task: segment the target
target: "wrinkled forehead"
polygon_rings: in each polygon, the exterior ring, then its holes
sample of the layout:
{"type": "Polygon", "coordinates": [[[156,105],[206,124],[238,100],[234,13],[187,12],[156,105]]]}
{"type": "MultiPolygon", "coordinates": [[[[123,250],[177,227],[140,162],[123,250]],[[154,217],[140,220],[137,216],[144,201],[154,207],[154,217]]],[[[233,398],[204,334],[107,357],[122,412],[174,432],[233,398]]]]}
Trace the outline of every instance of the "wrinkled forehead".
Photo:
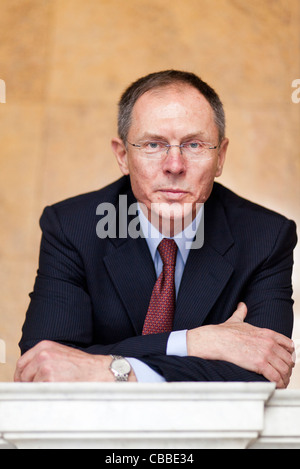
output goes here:
{"type": "Polygon", "coordinates": [[[218,131],[215,122],[213,109],[205,97],[195,88],[189,85],[183,84],[176,84],[152,89],[144,93],[136,102],[132,112],[131,127],[138,131],[145,130],[146,126],[148,131],[152,130],[157,132],[158,127],[167,129],[171,126],[190,132],[194,130],[210,130],[214,133],[218,131]]]}

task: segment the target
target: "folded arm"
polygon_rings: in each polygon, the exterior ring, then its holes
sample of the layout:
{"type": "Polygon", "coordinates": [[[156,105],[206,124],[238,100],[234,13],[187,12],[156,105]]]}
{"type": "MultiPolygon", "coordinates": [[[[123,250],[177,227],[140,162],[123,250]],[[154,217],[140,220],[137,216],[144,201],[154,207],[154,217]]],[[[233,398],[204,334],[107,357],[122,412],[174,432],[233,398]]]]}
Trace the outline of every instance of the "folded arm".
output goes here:
{"type": "Polygon", "coordinates": [[[294,345],[290,338],[292,334],[293,322],[293,306],[291,281],[293,261],[293,250],[297,242],[295,223],[285,220],[275,243],[269,255],[253,274],[242,294],[242,299],[246,304],[241,305],[231,318],[223,324],[199,327],[188,332],[188,351],[189,357],[153,357],[144,361],[158,372],[164,375],[168,381],[176,381],[181,375],[181,380],[220,381],[261,381],[266,380],[275,382],[278,388],[286,387],[289,382],[294,362],[294,345]]]}
{"type": "Polygon", "coordinates": [[[107,367],[107,355],[114,354],[137,358],[164,377],[168,381],[247,381],[268,380],[275,381],[278,387],[285,387],[289,380],[293,364],[292,359],[293,344],[290,339],[284,340],[280,336],[291,334],[292,315],[291,284],[292,254],[295,243],[295,229],[293,223],[286,223],[281,232],[271,254],[250,282],[243,298],[248,308],[248,312],[239,310],[224,324],[199,327],[188,332],[188,357],[166,356],[169,334],[161,334],[149,336],[132,336],[113,344],[93,344],[93,317],[91,301],[87,289],[84,268],[80,255],[65,235],[53,210],[49,209],[40,222],[44,233],[42,239],[39,270],[31,303],[23,329],[23,335],[20,345],[23,356],[17,366],[16,379],[21,381],[23,376],[34,376],[32,369],[28,375],[25,371],[31,361],[37,364],[49,361],[53,353],[56,357],[51,366],[59,367],[62,362],[58,357],[60,353],[64,356],[68,355],[73,360],[88,360],[95,372],[100,368],[107,367]],[[69,354],[69,347],[77,349],[75,354],[69,354]],[[247,347],[251,349],[251,353],[247,353],[247,347]],[[48,350],[44,353],[44,345],[48,350]],[[91,354],[95,359],[91,360],[91,354]]]}
{"type": "MultiPolygon", "coordinates": [[[[257,328],[244,322],[247,312],[246,304],[241,303],[237,310],[229,320],[220,325],[199,327],[188,332],[187,336],[188,352],[189,356],[185,357],[160,355],[142,359],[142,363],[157,373],[149,377],[151,381],[260,381],[268,380],[276,383],[277,388],[286,388],[289,383],[294,363],[293,355],[294,351],[293,342],[288,338],[271,330],[257,328]]],[[[15,381],[113,381],[113,376],[109,369],[111,359],[108,355],[93,354],[49,341],[42,341],[22,356],[17,365],[15,376],[15,381]]],[[[137,380],[136,374],[132,371],[128,380],[133,381],[137,380]]],[[[137,363],[132,359],[133,369],[137,363]]]]}

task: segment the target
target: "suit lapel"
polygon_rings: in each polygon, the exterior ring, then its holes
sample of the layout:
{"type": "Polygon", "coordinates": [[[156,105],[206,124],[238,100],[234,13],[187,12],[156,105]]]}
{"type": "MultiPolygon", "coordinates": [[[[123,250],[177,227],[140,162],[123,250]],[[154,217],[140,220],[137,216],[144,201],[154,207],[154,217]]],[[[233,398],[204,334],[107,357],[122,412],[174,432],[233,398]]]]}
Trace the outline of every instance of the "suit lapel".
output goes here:
{"type": "MultiPolygon", "coordinates": [[[[232,266],[223,256],[233,244],[233,240],[222,203],[218,199],[216,187],[204,207],[204,246],[200,249],[191,249],[182,278],[178,295],[174,323],[174,330],[197,327],[202,324],[229,280],[234,270],[232,266]]],[[[118,237],[110,240],[114,249],[103,259],[110,277],[123,303],[129,317],[137,334],[141,334],[156,277],[154,265],[145,239],[141,238],[133,239],[129,237],[122,239],[118,237]]],[[[128,195],[128,206],[136,201],[131,191],[128,195]]]]}
{"type": "Polygon", "coordinates": [[[234,270],[232,266],[221,256],[206,243],[200,251],[191,251],[185,269],[182,279],[178,296],[174,324],[174,330],[189,329],[202,325],[228,281],[234,270]]]}
{"type": "Polygon", "coordinates": [[[234,270],[232,265],[228,262],[224,256],[233,243],[233,240],[224,209],[216,194],[217,190],[216,187],[211,196],[205,205],[204,210],[204,246],[200,249],[191,249],[184,271],[178,295],[174,324],[174,329],[179,330],[183,328],[193,328],[199,326],[204,323],[205,319],[211,310],[230,278],[234,270]]]}
{"type": "MultiPolygon", "coordinates": [[[[147,243],[145,239],[141,237],[134,239],[128,235],[126,238],[116,238],[110,239],[113,250],[104,258],[104,262],[109,275],[122,301],[128,315],[137,334],[141,334],[156,277],[155,269],[147,243]]],[[[131,190],[127,195],[127,214],[129,207],[136,201],[131,190]]],[[[133,215],[128,217],[128,225],[137,215],[133,215]]],[[[117,223],[119,218],[119,209],[125,209],[125,206],[117,208],[117,223]]]]}

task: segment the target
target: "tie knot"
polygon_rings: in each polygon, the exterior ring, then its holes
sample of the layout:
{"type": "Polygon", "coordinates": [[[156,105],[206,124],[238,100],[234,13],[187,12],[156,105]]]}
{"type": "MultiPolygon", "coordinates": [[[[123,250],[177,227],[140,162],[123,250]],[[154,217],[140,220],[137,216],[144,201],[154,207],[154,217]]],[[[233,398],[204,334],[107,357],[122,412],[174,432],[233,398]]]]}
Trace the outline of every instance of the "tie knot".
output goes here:
{"type": "Polygon", "coordinates": [[[171,239],[164,238],[161,242],[158,247],[158,250],[164,265],[174,265],[175,267],[176,262],[176,258],[178,247],[175,241],[171,239]]]}

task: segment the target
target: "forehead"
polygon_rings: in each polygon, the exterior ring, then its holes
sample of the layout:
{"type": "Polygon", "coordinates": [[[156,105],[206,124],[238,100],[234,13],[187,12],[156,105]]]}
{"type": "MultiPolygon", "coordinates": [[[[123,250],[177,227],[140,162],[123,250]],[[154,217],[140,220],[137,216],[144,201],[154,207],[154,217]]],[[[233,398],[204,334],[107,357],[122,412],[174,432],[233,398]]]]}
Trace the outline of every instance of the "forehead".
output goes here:
{"type": "Polygon", "coordinates": [[[153,89],[143,94],[136,102],[133,108],[132,115],[132,123],[131,127],[136,131],[150,131],[157,132],[158,128],[168,130],[172,128],[184,131],[212,131],[217,130],[214,119],[214,113],[212,107],[203,95],[195,88],[189,85],[181,84],[167,86],[153,89]]]}

